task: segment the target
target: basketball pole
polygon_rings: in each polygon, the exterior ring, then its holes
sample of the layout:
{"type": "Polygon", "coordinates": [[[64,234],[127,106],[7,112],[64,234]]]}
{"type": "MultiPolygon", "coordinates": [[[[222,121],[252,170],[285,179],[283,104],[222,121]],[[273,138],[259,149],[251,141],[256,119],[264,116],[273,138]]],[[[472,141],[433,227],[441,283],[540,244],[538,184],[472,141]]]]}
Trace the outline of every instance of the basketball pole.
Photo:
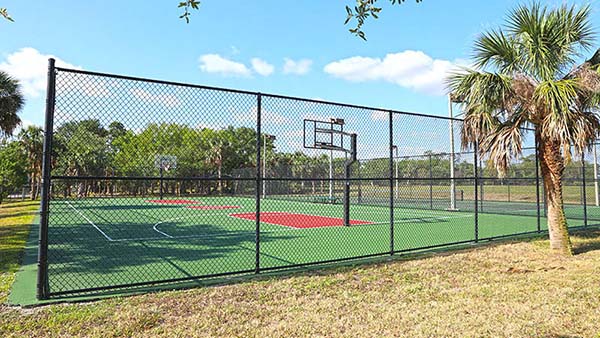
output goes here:
{"type": "Polygon", "coordinates": [[[350,134],[351,140],[351,151],[350,158],[345,161],[345,174],[344,197],[344,226],[350,226],[350,188],[351,168],[352,164],[357,161],[357,134],[350,134]]]}

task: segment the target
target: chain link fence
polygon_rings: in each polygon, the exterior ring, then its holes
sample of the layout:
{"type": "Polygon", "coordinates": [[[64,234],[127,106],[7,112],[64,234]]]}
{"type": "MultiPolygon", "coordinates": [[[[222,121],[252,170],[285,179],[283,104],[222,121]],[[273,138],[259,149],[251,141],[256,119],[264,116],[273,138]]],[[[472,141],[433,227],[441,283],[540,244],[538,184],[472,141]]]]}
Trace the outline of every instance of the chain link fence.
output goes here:
{"type": "MultiPolygon", "coordinates": [[[[51,60],[49,73],[38,278],[38,298],[60,297],[238,274],[248,274],[461,244],[546,230],[543,200],[533,137],[526,138],[524,155],[514,163],[508,177],[499,178],[492,166],[470,149],[461,149],[459,137],[462,120],[335,103],[57,68],[51,60]],[[332,129],[307,132],[305,120],[327,123],[332,129]],[[355,135],[356,145],[351,147],[347,135],[355,135]],[[330,139],[319,139],[319,133],[325,134],[330,139]]],[[[599,219],[596,160],[591,154],[568,165],[565,183],[565,203],[571,226],[584,226],[599,219]]]]}

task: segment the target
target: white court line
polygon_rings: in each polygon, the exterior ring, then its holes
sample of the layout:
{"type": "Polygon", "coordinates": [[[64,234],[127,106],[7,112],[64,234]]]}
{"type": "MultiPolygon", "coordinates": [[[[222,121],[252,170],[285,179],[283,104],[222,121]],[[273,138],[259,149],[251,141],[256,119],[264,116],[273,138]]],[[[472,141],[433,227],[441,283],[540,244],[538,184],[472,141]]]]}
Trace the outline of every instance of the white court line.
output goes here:
{"type": "MultiPolygon", "coordinates": [[[[214,209],[216,210],[206,210],[205,209],[206,213],[187,216],[183,216],[169,219],[160,221],[153,226],[153,230],[169,238],[183,238],[180,236],[173,236],[166,233],[158,229],[159,225],[174,221],[179,220],[202,217],[202,216],[206,216],[219,215],[218,211],[223,211],[224,210],[218,210],[214,209]],[[217,212],[212,213],[209,211],[217,211],[217,212]]],[[[188,236],[183,236],[186,237],[188,236]]]]}
{"type": "MultiPolygon", "coordinates": [[[[463,216],[447,216],[443,217],[435,216],[426,216],[414,218],[406,219],[397,219],[399,220],[394,219],[394,223],[431,223],[433,222],[425,221],[425,219],[437,220],[442,219],[449,219],[470,218],[475,216],[473,215],[465,215],[463,216]]],[[[387,221],[389,222],[375,222],[371,224],[388,224],[391,222],[387,221]]]]}
{"type": "Polygon", "coordinates": [[[81,216],[89,223],[107,239],[107,240],[112,242],[115,241],[115,240],[110,237],[96,225],[88,218],[82,213],[78,210],[68,201],[66,201],[67,205],[70,207],[81,216]]]}
{"type": "Polygon", "coordinates": [[[180,217],[178,218],[169,219],[162,221],[161,221],[155,224],[152,229],[158,233],[164,235],[164,236],[169,238],[173,238],[174,237],[158,229],[158,226],[161,224],[177,220],[182,218],[184,217],[180,217]]]}

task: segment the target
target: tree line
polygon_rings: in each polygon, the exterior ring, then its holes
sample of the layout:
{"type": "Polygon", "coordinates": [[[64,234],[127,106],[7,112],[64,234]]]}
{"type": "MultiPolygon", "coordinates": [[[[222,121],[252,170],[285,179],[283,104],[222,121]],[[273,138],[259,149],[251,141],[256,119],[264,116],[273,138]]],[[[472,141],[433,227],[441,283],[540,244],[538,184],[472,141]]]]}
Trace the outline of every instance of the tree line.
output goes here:
{"type": "MultiPolygon", "coordinates": [[[[231,126],[223,129],[197,128],[175,123],[150,123],[141,131],[130,130],[117,120],[104,127],[99,120],[88,120],[67,122],[57,127],[53,135],[52,160],[52,176],[80,178],[78,179],[55,179],[52,188],[55,196],[72,197],[115,195],[144,196],[158,193],[161,188],[159,179],[160,170],[155,161],[158,155],[176,156],[177,164],[164,171],[163,192],[176,195],[191,193],[204,195],[226,193],[251,194],[255,191],[256,163],[256,132],[253,128],[231,126]]],[[[294,152],[279,151],[274,140],[261,136],[261,140],[266,142],[266,154],[262,154],[261,166],[265,164],[265,178],[295,178],[299,181],[269,182],[267,190],[271,194],[326,194],[329,175],[336,179],[344,178],[344,156],[331,158],[331,175],[329,152],[311,155],[298,151],[294,152]]],[[[0,199],[28,184],[30,199],[37,199],[40,192],[42,169],[43,129],[30,125],[11,139],[5,139],[0,145],[0,199]]],[[[429,152],[422,155],[394,159],[393,169],[398,168],[398,178],[449,178],[450,160],[448,154],[429,152]]],[[[368,179],[389,177],[389,158],[361,160],[352,167],[352,177],[368,179]]],[[[535,178],[535,158],[533,153],[510,167],[507,178],[535,178]]],[[[456,178],[474,176],[474,166],[468,154],[456,154],[455,173],[456,178]]],[[[581,164],[573,162],[566,167],[566,177],[581,178],[581,164]]],[[[498,177],[494,166],[483,162],[480,174],[484,177],[498,177]]],[[[592,164],[587,162],[586,169],[591,179],[592,164]]],[[[530,180],[512,182],[512,184],[531,184],[530,180]]],[[[421,185],[425,181],[415,180],[407,184],[421,185]]],[[[386,183],[382,181],[372,181],[377,185],[386,183]]]]}

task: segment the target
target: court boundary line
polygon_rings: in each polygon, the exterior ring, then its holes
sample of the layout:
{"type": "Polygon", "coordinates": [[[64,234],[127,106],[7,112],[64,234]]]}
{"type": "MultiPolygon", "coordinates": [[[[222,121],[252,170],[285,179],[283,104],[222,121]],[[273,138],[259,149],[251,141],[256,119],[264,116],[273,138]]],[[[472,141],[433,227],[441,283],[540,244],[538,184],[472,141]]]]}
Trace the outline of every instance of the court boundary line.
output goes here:
{"type": "Polygon", "coordinates": [[[110,237],[93,222],[80,211],[71,204],[70,201],[66,201],[67,205],[71,208],[82,217],[90,224],[108,240],[108,241],[112,242],[116,241],[110,237]]]}

